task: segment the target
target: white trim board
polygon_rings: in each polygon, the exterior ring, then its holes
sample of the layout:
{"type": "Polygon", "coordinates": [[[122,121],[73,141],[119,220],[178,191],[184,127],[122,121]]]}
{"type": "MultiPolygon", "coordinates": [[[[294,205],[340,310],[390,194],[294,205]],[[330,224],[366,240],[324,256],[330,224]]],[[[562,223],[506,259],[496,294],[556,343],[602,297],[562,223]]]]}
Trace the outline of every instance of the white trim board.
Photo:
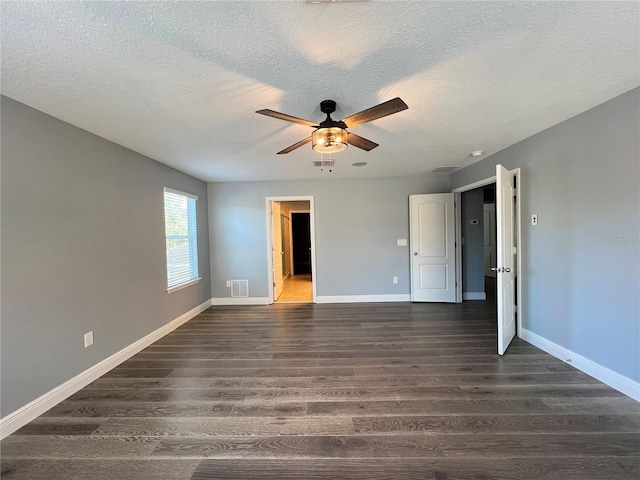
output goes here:
{"type": "Polygon", "coordinates": [[[207,301],[180,316],[114,354],[91,367],[39,397],[31,402],[6,416],[0,420],[0,439],[3,439],[50,409],[142,350],[199,314],[211,306],[211,299],[207,301]]]}
{"type": "Polygon", "coordinates": [[[486,300],[486,293],[484,292],[463,292],[462,296],[463,300],[486,300]]]}
{"type": "Polygon", "coordinates": [[[494,183],[496,183],[496,175],[492,176],[484,179],[456,188],[451,191],[454,193],[461,193],[494,183]]]}
{"type": "Polygon", "coordinates": [[[579,370],[597,379],[611,387],[640,402],[640,383],[613,371],[591,360],[561,346],[547,339],[524,328],[521,328],[521,338],[557,358],[573,366],[579,370]]]}
{"type": "Polygon", "coordinates": [[[212,298],[211,300],[213,306],[228,305],[269,305],[269,297],[222,297],[220,298],[212,298]]]}
{"type": "Polygon", "coordinates": [[[384,295],[350,295],[328,296],[317,296],[317,303],[360,303],[383,302],[410,302],[410,294],[388,294],[384,295]]]}

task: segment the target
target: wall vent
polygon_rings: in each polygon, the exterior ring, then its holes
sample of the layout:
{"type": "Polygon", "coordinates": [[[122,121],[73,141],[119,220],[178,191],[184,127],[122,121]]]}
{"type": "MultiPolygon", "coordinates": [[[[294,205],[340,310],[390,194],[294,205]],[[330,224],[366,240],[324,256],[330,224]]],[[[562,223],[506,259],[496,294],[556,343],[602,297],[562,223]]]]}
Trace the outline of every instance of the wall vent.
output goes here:
{"type": "Polygon", "coordinates": [[[249,297],[248,286],[248,280],[231,280],[231,297],[249,297]]]}

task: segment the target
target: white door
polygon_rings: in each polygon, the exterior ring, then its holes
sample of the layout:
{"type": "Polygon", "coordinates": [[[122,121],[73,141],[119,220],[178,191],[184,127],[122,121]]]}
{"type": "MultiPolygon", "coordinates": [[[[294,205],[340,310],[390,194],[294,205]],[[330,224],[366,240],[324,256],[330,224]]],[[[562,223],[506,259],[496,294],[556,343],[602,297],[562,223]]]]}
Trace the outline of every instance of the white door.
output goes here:
{"type": "Polygon", "coordinates": [[[410,237],[411,259],[411,302],[456,302],[455,235],[455,202],[453,193],[440,194],[410,195],[410,237]]]}
{"type": "Polygon", "coordinates": [[[514,181],[515,175],[498,164],[496,168],[496,212],[497,234],[497,265],[496,269],[497,285],[498,337],[498,354],[503,355],[508,347],[516,332],[515,287],[516,269],[515,254],[514,215],[514,181]]]}
{"type": "Polygon", "coordinates": [[[272,230],[273,234],[272,251],[272,258],[274,289],[274,302],[281,295],[283,288],[283,265],[282,261],[283,257],[282,240],[281,213],[280,204],[277,202],[272,202],[272,207],[271,211],[272,217],[272,230]]]}

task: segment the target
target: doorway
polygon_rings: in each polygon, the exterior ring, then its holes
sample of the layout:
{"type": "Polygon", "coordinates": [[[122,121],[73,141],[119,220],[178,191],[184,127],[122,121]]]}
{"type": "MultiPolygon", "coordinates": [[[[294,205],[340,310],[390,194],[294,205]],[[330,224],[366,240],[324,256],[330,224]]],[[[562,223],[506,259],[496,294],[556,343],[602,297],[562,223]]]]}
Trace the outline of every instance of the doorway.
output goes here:
{"type": "Polygon", "coordinates": [[[485,301],[495,306],[496,298],[497,242],[496,207],[495,198],[495,183],[460,193],[460,215],[462,276],[461,274],[462,290],[462,301],[485,301]]]}
{"type": "MultiPolygon", "coordinates": [[[[516,334],[520,336],[522,321],[522,290],[523,277],[520,273],[522,261],[521,240],[521,173],[519,168],[509,171],[498,164],[496,168],[496,176],[485,179],[453,190],[456,195],[456,203],[460,204],[461,194],[488,185],[495,183],[496,187],[496,216],[497,234],[496,243],[497,251],[496,284],[497,298],[496,302],[498,322],[498,354],[503,355],[512,339],[516,334]]],[[[457,242],[461,245],[461,220],[460,209],[456,209],[456,230],[457,242]]],[[[457,278],[461,278],[462,262],[461,249],[457,249],[457,278]]],[[[462,282],[458,282],[457,288],[459,301],[462,301],[462,282]]]]}
{"type": "Polygon", "coordinates": [[[496,281],[497,259],[497,236],[495,192],[495,184],[491,184],[482,188],[482,193],[483,201],[482,205],[483,209],[483,263],[485,296],[486,300],[495,304],[497,297],[496,281]]]}
{"type": "Polygon", "coordinates": [[[267,202],[269,250],[268,254],[269,264],[269,279],[270,303],[315,303],[316,291],[314,278],[315,270],[313,197],[268,197],[267,202]]]}

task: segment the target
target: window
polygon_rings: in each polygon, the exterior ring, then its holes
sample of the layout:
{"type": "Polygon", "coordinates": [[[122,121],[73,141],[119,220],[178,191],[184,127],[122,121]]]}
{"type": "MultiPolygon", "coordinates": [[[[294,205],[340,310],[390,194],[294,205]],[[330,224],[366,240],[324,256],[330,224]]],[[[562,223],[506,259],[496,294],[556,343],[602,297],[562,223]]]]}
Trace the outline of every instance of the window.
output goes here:
{"type": "Polygon", "coordinates": [[[200,279],[198,275],[197,230],[196,209],[197,196],[168,188],[164,188],[164,197],[167,272],[167,291],[170,293],[181,288],[197,283],[200,279]]]}

